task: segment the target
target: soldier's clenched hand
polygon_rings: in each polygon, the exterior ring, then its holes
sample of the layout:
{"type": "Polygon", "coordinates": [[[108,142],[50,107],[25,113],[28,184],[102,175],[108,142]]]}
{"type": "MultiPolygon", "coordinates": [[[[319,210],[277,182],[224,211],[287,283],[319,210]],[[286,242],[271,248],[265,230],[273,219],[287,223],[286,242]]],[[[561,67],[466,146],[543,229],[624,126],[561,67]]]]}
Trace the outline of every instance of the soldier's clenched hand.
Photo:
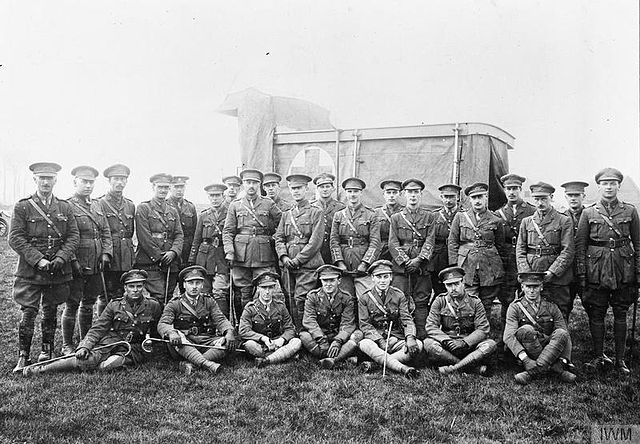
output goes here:
{"type": "Polygon", "coordinates": [[[168,252],[164,252],[160,261],[161,266],[168,266],[176,257],[176,253],[173,251],[166,251],[168,252]]]}
{"type": "Polygon", "coordinates": [[[357,270],[358,272],[362,273],[366,273],[367,271],[368,265],[364,262],[362,262],[358,265],[357,270]]]}
{"type": "Polygon", "coordinates": [[[182,346],[182,338],[180,334],[176,331],[172,331],[168,336],[168,339],[171,345],[179,347],[182,346]]]}
{"type": "Polygon", "coordinates": [[[461,352],[466,351],[469,347],[467,343],[464,340],[460,339],[453,339],[451,345],[450,344],[451,350],[449,351],[461,352]]]}
{"type": "Polygon", "coordinates": [[[71,263],[73,275],[74,277],[78,277],[82,276],[82,268],[79,262],[80,261],[74,260],[71,263]]]}
{"type": "Polygon", "coordinates": [[[319,348],[322,353],[323,354],[327,353],[329,349],[329,344],[326,338],[324,337],[323,337],[319,339],[318,338],[317,343],[319,348]]]}
{"type": "Polygon", "coordinates": [[[224,337],[226,349],[229,351],[234,351],[236,347],[236,341],[234,333],[232,329],[231,329],[226,332],[224,337]]]}
{"type": "Polygon", "coordinates": [[[441,344],[444,349],[448,351],[452,351],[453,349],[453,339],[446,339],[442,341],[441,344]]]}
{"type": "Polygon", "coordinates": [[[345,271],[347,270],[346,263],[345,265],[344,261],[338,261],[335,265],[343,271],[345,271]]]}
{"type": "Polygon", "coordinates": [[[287,256],[283,256],[282,259],[283,266],[288,269],[290,269],[294,268],[293,265],[293,261],[287,256]]]}
{"type": "Polygon", "coordinates": [[[79,360],[84,360],[88,359],[90,352],[87,348],[81,347],[83,348],[79,348],[75,353],[75,357],[79,360]]]}
{"type": "Polygon", "coordinates": [[[406,352],[413,356],[417,354],[419,350],[417,342],[415,337],[411,335],[406,338],[406,342],[405,349],[406,347],[406,352]]]}
{"type": "Polygon", "coordinates": [[[422,260],[418,257],[411,259],[405,264],[405,268],[406,272],[410,273],[414,273],[417,272],[422,262],[422,260]]]}
{"type": "Polygon", "coordinates": [[[99,261],[98,265],[100,271],[103,271],[109,268],[110,262],[111,260],[109,255],[107,254],[102,254],[99,261]]]}
{"type": "Polygon", "coordinates": [[[276,348],[280,348],[284,346],[285,341],[284,338],[279,338],[271,342],[275,345],[276,348]]]}
{"type": "Polygon", "coordinates": [[[55,272],[56,271],[60,271],[64,267],[65,261],[60,257],[55,257],[51,263],[51,270],[55,272]]]}
{"type": "Polygon", "coordinates": [[[338,354],[340,350],[341,346],[340,342],[334,340],[331,344],[328,350],[327,355],[329,358],[335,358],[338,354]]]}

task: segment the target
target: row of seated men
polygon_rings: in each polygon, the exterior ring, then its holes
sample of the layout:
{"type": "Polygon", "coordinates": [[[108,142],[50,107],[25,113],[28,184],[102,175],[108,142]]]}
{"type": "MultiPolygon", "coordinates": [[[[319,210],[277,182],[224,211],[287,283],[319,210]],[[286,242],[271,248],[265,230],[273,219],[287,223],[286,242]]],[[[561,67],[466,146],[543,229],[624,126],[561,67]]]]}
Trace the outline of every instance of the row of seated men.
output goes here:
{"type": "MultiPolygon", "coordinates": [[[[285,303],[274,298],[279,275],[266,271],[254,280],[255,298],[244,307],[237,332],[209,293],[202,292],[207,270],[199,266],[186,267],[178,276],[186,291],[171,300],[162,311],[158,302],[142,294],[148,274],[143,270],[131,270],[123,275],[124,297],[110,302],[73,353],[68,356],[26,366],[21,370],[24,376],[79,369],[112,370],[123,366],[143,363],[149,356],[142,342],[152,340],[167,342],[171,353],[181,360],[179,366],[184,373],[190,374],[197,368],[214,374],[219,372],[223,358],[240,344],[244,352],[254,357],[258,367],[284,362],[298,354],[303,348],[325,368],[331,369],[355,356],[359,350],[370,359],[361,364],[363,371],[370,372],[377,368],[397,372],[410,379],[418,378],[420,372],[412,365],[420,353],[426,352],[428,358],[439,365],[438,371],[446,376],[460,371],[487,375],[486,362],[496,350],[496,344],[489,336],[489,323],[481,301],[466,291],[463,282],[464,270],[454,265],[440,272],[440,278],[446,289],[432,304],[426,325],[427,337],[422,341],[417,340],[415,326],[407,299],[401,290],[391,285],[392,263],[379,259],[367,269],[374,285],[360,297],[356,308],[350,295],[339,288],[342,270],[332,265],[322,265],[315,272],[322,286],[309,293],[305,305],[301,331],[297,331],[285,303]],[[129,343],[125,351],[122,341],[129,343]]],[[[523,365],[522,371],[515,375],[516,383],[527,384],[534,378],[551,373],[564,382],[573,382],[576,378],[570,367],[571,342],[564,319],[556,305],[541,298],[543,273],[522,273],[520,279],[524,292],[508,308],[504,342],[523,365]]]]}

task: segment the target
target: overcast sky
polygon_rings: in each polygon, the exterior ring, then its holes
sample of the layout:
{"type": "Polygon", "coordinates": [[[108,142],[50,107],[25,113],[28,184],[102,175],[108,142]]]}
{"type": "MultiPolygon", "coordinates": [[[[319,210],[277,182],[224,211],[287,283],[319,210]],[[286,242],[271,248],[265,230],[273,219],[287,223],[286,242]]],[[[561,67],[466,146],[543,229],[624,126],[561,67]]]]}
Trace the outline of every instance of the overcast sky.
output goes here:
{"type": "MultiPolygon", "coordinates": [[[[601,1],[362,1],[309,2],[297,1],[220,2],[206,1],[1,1],[0,8],[0,162],[25,173],[30,162],[50,159],[64,165],[55,194],[64,197],[71,195],[70,169],[85,163],[101,170],[118,161],[133,168],[127,194],[137,201],[149,198],[149,175],[161,171],[192,176],[186,197],[199,203],[206,200],[201,187],[232,171],[239,163],[237,119],[215,112],[228,93],[254,86],[266,93],[307,99],[329,109],[335,125],[342,128],[445,123],[473,121],[495,124],[516,136],[515,150],[510,153],[511,171],[558,185],[568,179],[589,179],[602,166],[615,166],[640,182],[638,55],[638,2],[633,0],[601,1]]],[[[0,199],[14,199],[11,179],[0,180],[0,199]]],[[[105,191],[105,181],[100,178],[95,195],[105,191]]]]}

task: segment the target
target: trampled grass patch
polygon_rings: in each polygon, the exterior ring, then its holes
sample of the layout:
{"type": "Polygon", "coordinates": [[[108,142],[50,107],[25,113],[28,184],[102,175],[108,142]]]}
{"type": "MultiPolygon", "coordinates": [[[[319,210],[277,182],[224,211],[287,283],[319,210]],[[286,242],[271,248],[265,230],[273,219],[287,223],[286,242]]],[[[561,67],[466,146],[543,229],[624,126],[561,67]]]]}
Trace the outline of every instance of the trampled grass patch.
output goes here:
{"type": "MultiPolygon", "coordinates": [[[[589,440],[592,424],[640,424],[640,396],[638,366],[634,365],[632,377],[624,379],[612,373],[606,375],[581,373],[577,385],[565,385],[553,379],[539,380],[526,387],[517,386],[512,379],[517,367],[497,367],[490,379],[468,374],[444,377],[426,367],[417,381],[410,381],[391,373],[383,381],[379,373],[365,375],[348,366],[334,371],[323,370],[307,357],[282,365],[258,369],[247,359],[239,357],[229,361],[220,375],[212,376],[201,371],[188,378],[180,374],[176,363],[158,357],[147,366],[111,373],[87,373],[59,374],[26,379],[11,375],[17,354],[16,324],[20,311],[11,298],[12,274],[16,258],[4,240],[0,240],[0,442],[95,443],[274,442],[367,442],[438,443],[493,442],[584,442],[589,440]]],[[[580,364],[589,358],[589,339],[585,313],[578,302],[571,325],[575,361],[580,364]]],[[[34,339],[34,351],[39,349],[39,334],[34,339]]],[[[610,330],[606,341],[612,342],[610,330]]]]}

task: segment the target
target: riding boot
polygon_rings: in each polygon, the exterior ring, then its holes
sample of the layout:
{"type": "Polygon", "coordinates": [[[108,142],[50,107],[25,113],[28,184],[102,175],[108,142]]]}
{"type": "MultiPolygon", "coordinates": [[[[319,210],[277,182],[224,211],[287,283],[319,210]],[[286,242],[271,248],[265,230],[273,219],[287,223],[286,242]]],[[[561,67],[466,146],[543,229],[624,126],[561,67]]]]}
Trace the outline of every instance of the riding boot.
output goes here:
{"type": "Polygon", "coordinates": [[[299,338],[293,338],[285,345],[276,350],[265,358],[265,361],[270,364],[273,364],[283,362],[292,357],[302,348],[302,344],[299,338]]]}
{"type": "Polygon", "coordinates": [[[195,347],[189,346],[183,346],[178,348],[177,347],[177,352],[186,359],[193,364],[198,367],[202,366],[203,363],[207,360],[195,347]]]}
{"type": "Polygon", "coordinates": [[[323,353],[318,344],[311,336],[307,331],[303,331],[299,333],[299,337],[305,349],[313,356],[317,358],[323,358],[323,353]]]}
{"type": "Polygon", "coordinates": [[[62,342],[63,354],[65,349],[69,349],[69,350],[74,348],[74,343],[73,338],[75,327],[75,316],[73,317],[63,314],[61,321],[62,338],[62,342]]]}
{"type": "Polygon", "coordinates": [[[615,349],[615,361],[619,362],[624,360],[626,347],[627,330],[626,315],[626,310],[622,310],[614,309],[614,323],[613,327],[614,331],[615,349]]]}
{"type": "Polygon", "coordinates": [[[79,368],[77,360],[75,357],[73,357],[66,359],[61,359],[51,363],[42,365],[36,365],[23,368],[23,376],[27,377],[45,373],[50,373],[72,371],[79,368]]]}
{"type": "Polygon", "coordinates": [[[206,360],[211,361],[219,362],[223,360],[226,354],[226,350],[216,349],[210,349],[203,353],[203,356],[206,360]]]}
{"type": "Polygon", "coordinates": [[[81,305],[79,309],[78,318],[78,324],[80,336],[80,341],[84,338],[91,327],[93,318],[93,305],[81,305]]]}

